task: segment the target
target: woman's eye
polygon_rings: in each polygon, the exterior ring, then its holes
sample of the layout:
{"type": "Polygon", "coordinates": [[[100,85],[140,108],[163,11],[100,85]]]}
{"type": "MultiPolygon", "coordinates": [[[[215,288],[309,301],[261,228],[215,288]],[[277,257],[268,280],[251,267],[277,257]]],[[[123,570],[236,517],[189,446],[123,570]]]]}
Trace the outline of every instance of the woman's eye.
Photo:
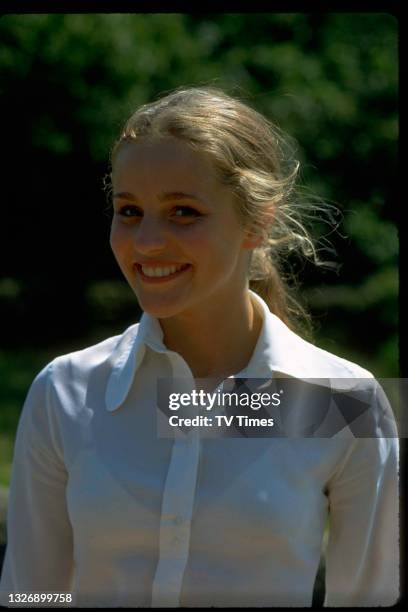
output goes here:
{"type": "Polygon", "coordinates": [[[195,217],[199,217],[203,215],[200,212],[193,208],[188,206],[180,206],[176,208],[174,212],[174,216],[184,218],[195,217]]]}
{"type": "MultiPolygon", "coordinates": [[[[171,212],[171,217],[179,219],[185,219],[189,220],[199,217],[204,216],[197,210],[189,206],[176,206],[171,212]]],[[[129,219],[129,218],[136,219],[143,217],[143,211],[139,208],[133,205],[125,205],[118,209],[117,214],[122,217],[129,219]]]]}
{"type": "Polygon", "coordinates": [[[135,217],[141,216],[141,212],[138,208],[128,205],[130,206],[124,206],[119,210],[119,214],[124,217],[135,217]]]}

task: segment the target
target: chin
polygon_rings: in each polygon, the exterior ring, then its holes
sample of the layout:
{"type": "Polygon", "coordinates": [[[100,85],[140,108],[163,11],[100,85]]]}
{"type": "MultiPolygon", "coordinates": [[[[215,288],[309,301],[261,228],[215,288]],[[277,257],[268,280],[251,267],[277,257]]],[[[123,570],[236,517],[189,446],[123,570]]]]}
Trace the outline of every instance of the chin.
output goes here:
{"type": "Polygon", "coordinates": [[[181,313],[185,309],[175,304],[166,304],[161,301],[145,300],[138,299],[139,303],[142,310],[151,316],[160,319],[165,319],[176,316],[181,313]]]}

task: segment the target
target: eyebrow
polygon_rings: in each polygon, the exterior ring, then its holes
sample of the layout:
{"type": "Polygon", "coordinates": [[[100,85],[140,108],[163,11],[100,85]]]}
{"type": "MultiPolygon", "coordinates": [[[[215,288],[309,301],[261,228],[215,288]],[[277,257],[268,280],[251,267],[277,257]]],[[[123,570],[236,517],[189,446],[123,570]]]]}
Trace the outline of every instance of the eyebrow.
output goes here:
{"type": "MultiPolygon", "coordinates": [[[[158,197],[159,201],[163,202],[171,200],[179,200],[192,199],[197,201],[203,203],[201,199],[197,196],[183,192],[179,191],[175,191],[173,192],[165,192],[161,193],[158,197]]],[[[114,194],[112,198],[118,198],[125,199],[131,201],[137,202],[138,200],[132,193],[128,192],[120,192],[114,194]]]]}

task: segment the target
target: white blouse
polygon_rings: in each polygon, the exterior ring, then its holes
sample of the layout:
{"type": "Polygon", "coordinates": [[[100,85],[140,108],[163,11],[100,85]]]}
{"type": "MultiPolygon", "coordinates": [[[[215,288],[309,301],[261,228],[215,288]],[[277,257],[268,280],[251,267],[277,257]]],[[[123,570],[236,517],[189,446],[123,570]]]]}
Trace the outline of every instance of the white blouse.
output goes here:
{"type": "MultiPolygon", "coordinates": [[[[364,606],[391,605],[399,598],[398,438],[356,438],[346,426],[333,438],[203,438],[195,427],[188,435],[172,439],[157,437],[156,394],[158,377],[193,377],[190,369],[180,355],[165,348],[159,321],[144,313],[140,323],[129,327],[124,333],[83,350],[56,358],[38,374],[31,386],[19,422],[15,444],[7,519],[7,546],[0,586],[0,604],[11,607],[10,593],[72,593],[72,602],[60,605],[81,607],[280,606],[310,606],[327,516],[330,526],[326,557],[326,606],[364,606]]],[[[307,343],[287,328],[253,291],[250,297],[263,316],[263,326],[251,361],[236,377],[271,378],[278,372],[294,377],[373,378],[367,370],[307,343]]]]}

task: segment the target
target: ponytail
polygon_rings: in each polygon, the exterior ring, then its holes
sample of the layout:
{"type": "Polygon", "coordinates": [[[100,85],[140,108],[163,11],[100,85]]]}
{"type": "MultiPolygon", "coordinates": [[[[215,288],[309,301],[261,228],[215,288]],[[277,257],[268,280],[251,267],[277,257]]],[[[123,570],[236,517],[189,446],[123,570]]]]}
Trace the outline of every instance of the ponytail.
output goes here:
{"type": "Polygon", "coordinates": [[[295,289],[293,285],[289,286],[284,277],[265,250],[256,250],[254,252],[251,264],[252,274],[249,281],[249,288],[260,296],[267,304],[271,312],[281,319],[291,330],[301,334],[305,337],[311,340],[313,338],[313,334],[311,318],[307,311],[301,304],[298,297],[294,297],[295,289]]]}

